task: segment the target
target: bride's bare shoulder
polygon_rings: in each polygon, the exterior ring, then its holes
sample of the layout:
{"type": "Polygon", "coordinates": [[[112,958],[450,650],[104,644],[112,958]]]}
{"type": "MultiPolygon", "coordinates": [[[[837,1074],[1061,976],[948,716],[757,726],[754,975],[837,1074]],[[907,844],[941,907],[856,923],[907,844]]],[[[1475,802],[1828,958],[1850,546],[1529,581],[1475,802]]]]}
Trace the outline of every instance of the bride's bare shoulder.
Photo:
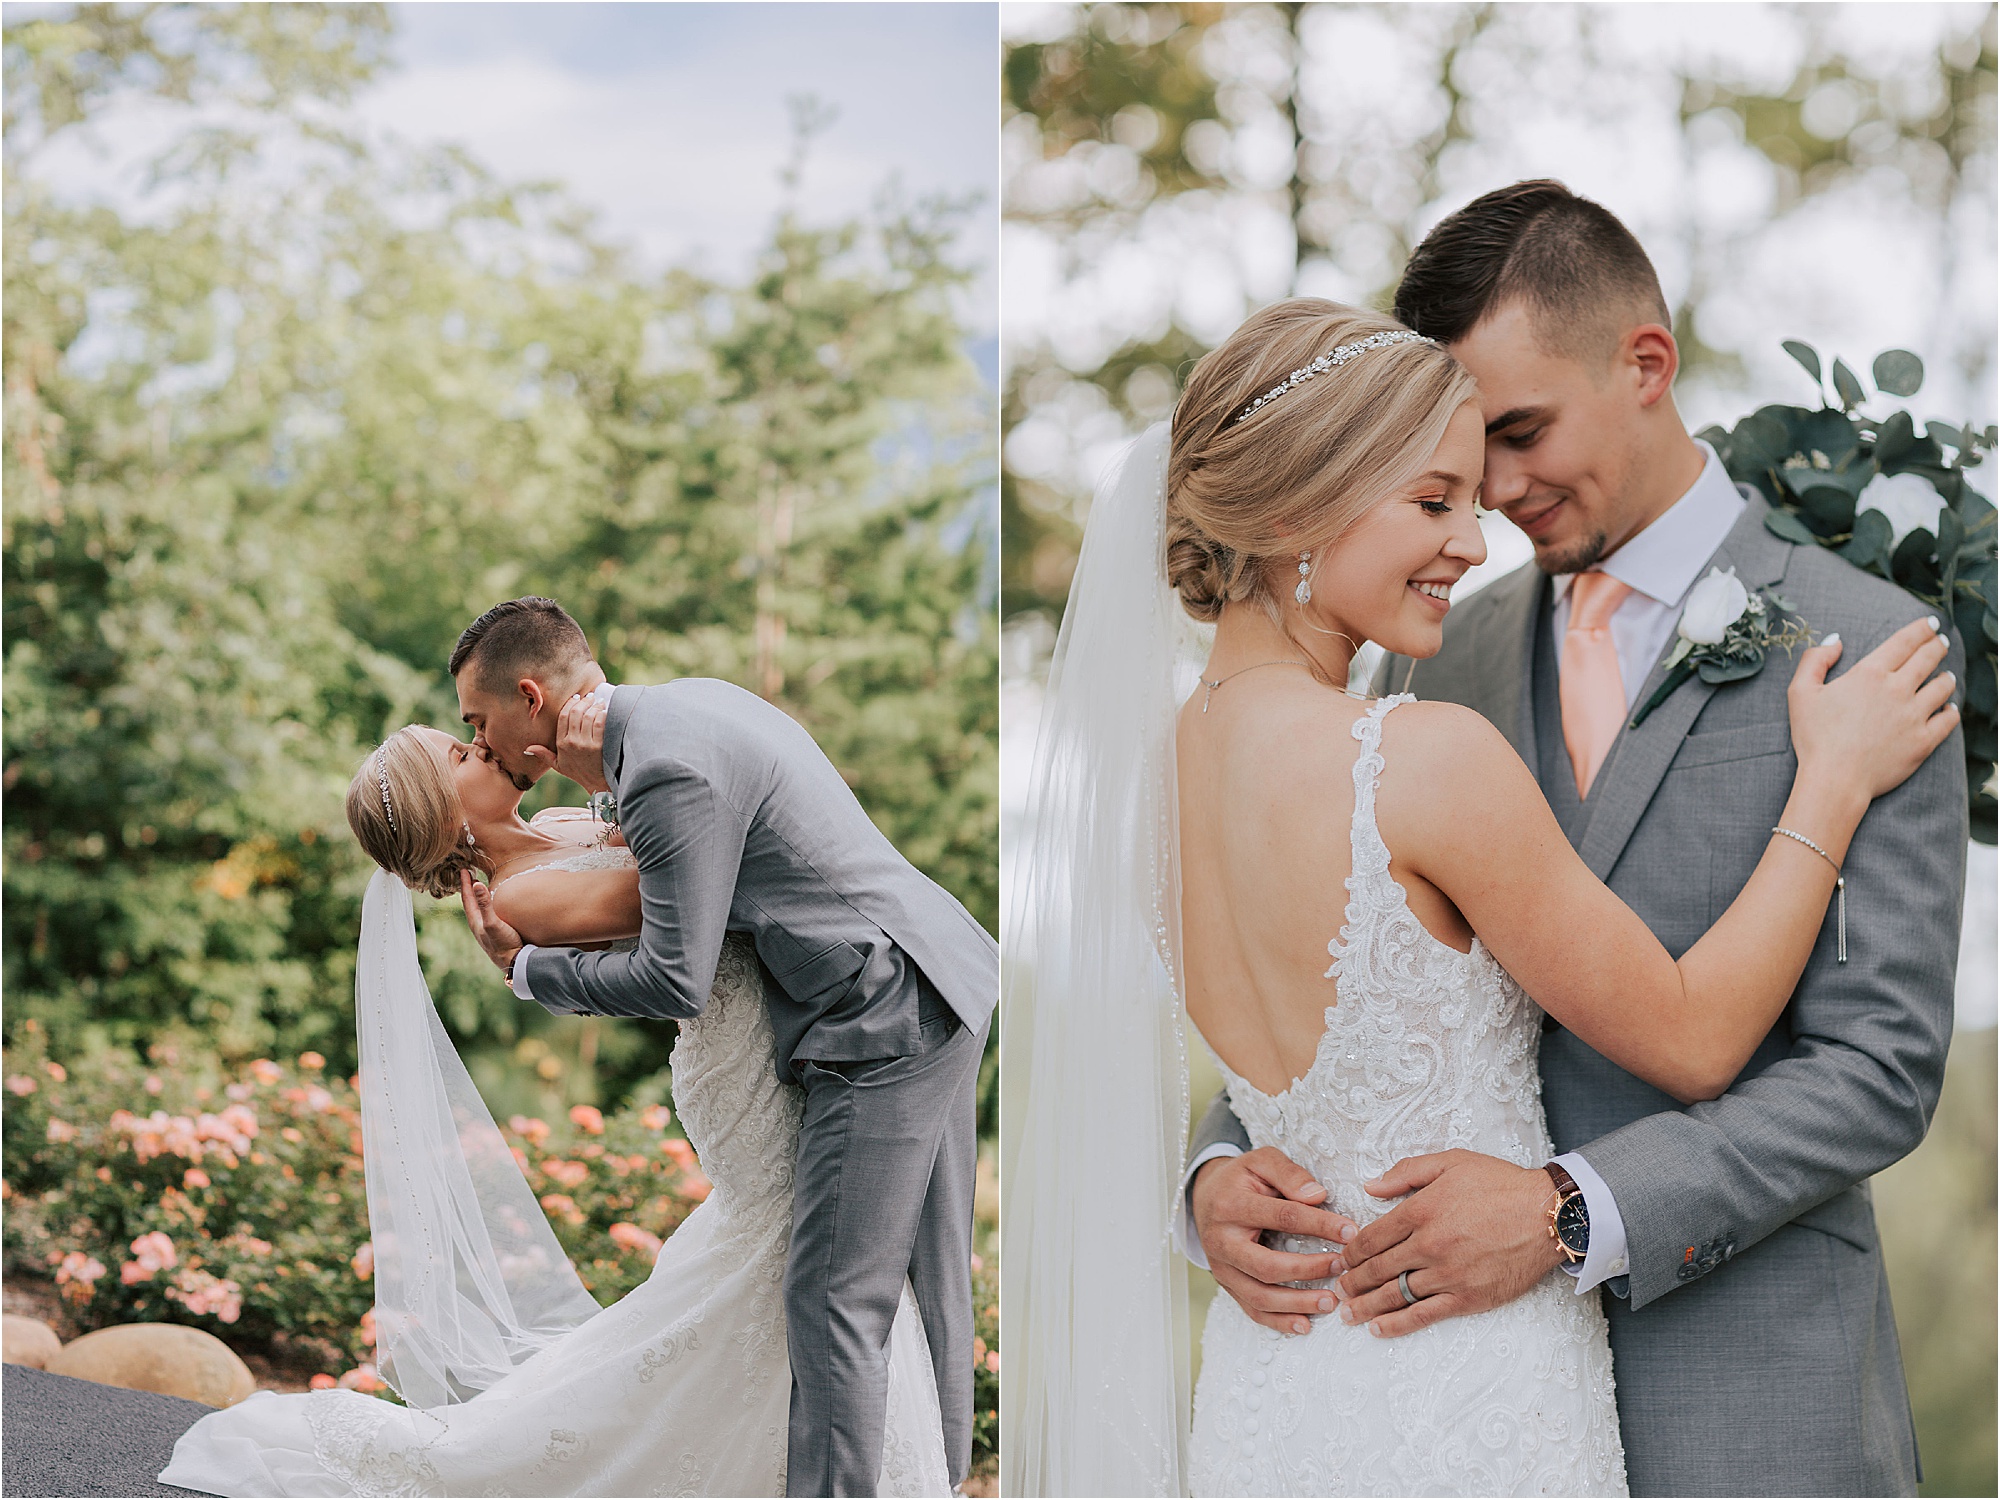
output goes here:
{"type": "Polygon", "coordinates": [[[1505,738],[1491,721],[1474,710],[1455,703],[1418,699],[1399,703],[1384,715],[1384,744],[1408,742],[1413,753],[1431,746],[1452,750],[1467,750],[1491,743],[1506,745],[1505,738]]]}
{"type": "Polygon", "coordinates": [[[1386,763],[1417,774],[1415,779],[1449,796],[1453,788],[1486,797],[1528,771],[1517,752],[1493,723],[1473,709],[1446,702],[1413,701],[1399,705],[1385,718],[1382,743],[1386,763]]]}

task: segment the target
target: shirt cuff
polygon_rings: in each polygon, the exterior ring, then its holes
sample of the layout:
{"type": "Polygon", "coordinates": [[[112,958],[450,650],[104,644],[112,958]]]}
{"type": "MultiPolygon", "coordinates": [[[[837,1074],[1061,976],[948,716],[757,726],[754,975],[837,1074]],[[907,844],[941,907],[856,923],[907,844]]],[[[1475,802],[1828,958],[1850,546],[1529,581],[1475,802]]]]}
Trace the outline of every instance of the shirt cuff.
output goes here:
{"type": "Polygon", "coordinates": [[[1227,1142],[1217,1142],[1208,1147],[1188,1164],[1181,1183],[1179,1210],[1173,1217],[1173,1235],[1176,1247],[1194,1265],[1203,1270],[1209,1270],[1209,1264],[1194,1225],[1190,1195],[1193,1179],[1200,1167],[1209,1161],[1243,1154],[1241,1148],[1227,1142]]]}
{"type": "Polygon", "coordinates": [[[527,975],[527,961],[530,955],[537,950],[534,944],[524,944],[518,951],[514,961],[510,983],[513,993],[519,998],[531,1001],[535,999],[530,988],[527,975]]]}
{"type": "Polygon", "coordinates": [[[1584,1198],[1590,1226],[1589,1252],[1582,1264],[1567,1264],[1562,1268],[1577,1280],[1576,1291],[1579,1296],[1612,1279],[1626,1276],[1629,1270],[1628,1244],[1625,1228],[1614,1197],[1607,1184],[1581,1154],[1573,1152],[1554,1157],[1554,1163],[1568,1171],[1584,1198]]]}

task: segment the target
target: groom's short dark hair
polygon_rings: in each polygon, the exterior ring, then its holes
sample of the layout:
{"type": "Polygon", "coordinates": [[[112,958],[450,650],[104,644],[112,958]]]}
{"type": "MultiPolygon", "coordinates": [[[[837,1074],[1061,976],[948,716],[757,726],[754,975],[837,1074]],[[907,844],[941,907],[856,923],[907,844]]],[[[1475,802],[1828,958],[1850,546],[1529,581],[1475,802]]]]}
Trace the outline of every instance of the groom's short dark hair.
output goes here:
{"type": "Polygon", "coordinates": [[[1672,325],[1653,265],[1633,235],[1611,212],[1553,180],[1531,180],[1489,192],[1440,222],[1413,252],[1396,293],[1393,314],[1406,326],[1449,345],[1463,338],[1490,314],[1515,301],[1526,305],[1539,343],[1551,352],[1579,359],[1606,356],[1637,318],[1672,325]]]}
{"type": "Polygon", "coordinates": [[[581,669],[590,659],[589,645],[581,628],[559,604],[545,597],[529,596],[500,603],[487,610],[463,631],[449,658],[448,670],[455,679],[470,662],[475,670],[475,684],[484,692],[504,694],[522,677],[561,679],[581,669]]]}

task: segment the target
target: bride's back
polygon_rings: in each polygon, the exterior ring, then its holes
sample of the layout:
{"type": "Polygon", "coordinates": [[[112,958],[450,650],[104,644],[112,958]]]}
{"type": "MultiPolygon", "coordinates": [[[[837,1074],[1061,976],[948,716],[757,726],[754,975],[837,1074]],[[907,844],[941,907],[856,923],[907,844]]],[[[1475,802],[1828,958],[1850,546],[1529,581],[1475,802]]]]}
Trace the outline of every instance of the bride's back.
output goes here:
{"type": "MultiPolygon", "coordinates": [[[[1309,1070],[1320,1042],[1328,1008],[1337,1002],[1327,946],[1341,931],[1352,864],[1353,770],[1360,748],[1352,732],[1370,705],[1316,681],[1299,665],[1250,671],[1206,695],[1198,691],[1180,713],[1176,737],[1182,894],[1182,956],[1187,1010],[1204,1038],[1231,1069],[1264,1092],[1276,1094],[1309,1070]]],[[[1461,915],[1437,889],[1393,860],[1392,873],[1404,885],[1412,912],[1434,936],[1463,951],[1472,936],[1461,915]]],[[[1380,782],[1379,815],[1385,831],[1422,812],[1412,789],[1394,775],[1394,755],[1380,782]]],[[[1404,734],[1423,733],[1421,706],[1408,705],[1397,728],[1404,734]]]]}

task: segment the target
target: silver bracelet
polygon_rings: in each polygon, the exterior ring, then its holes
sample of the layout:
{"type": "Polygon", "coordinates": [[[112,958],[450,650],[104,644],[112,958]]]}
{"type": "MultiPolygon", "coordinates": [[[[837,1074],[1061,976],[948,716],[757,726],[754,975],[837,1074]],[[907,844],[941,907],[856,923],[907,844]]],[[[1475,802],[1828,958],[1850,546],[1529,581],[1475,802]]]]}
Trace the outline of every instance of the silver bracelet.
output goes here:
{"type": "Polygon", "coordinates": [[[1845,925],[1845,881],[1841,868],[1823,848],[1805,835],[1781,826],[1773,826],[1771,834],[1785,836],[1802,844],[1817,854],[1836,870],[1837,923],[1837,963],[1844,964],[1848,961],[1845,925]]]}

